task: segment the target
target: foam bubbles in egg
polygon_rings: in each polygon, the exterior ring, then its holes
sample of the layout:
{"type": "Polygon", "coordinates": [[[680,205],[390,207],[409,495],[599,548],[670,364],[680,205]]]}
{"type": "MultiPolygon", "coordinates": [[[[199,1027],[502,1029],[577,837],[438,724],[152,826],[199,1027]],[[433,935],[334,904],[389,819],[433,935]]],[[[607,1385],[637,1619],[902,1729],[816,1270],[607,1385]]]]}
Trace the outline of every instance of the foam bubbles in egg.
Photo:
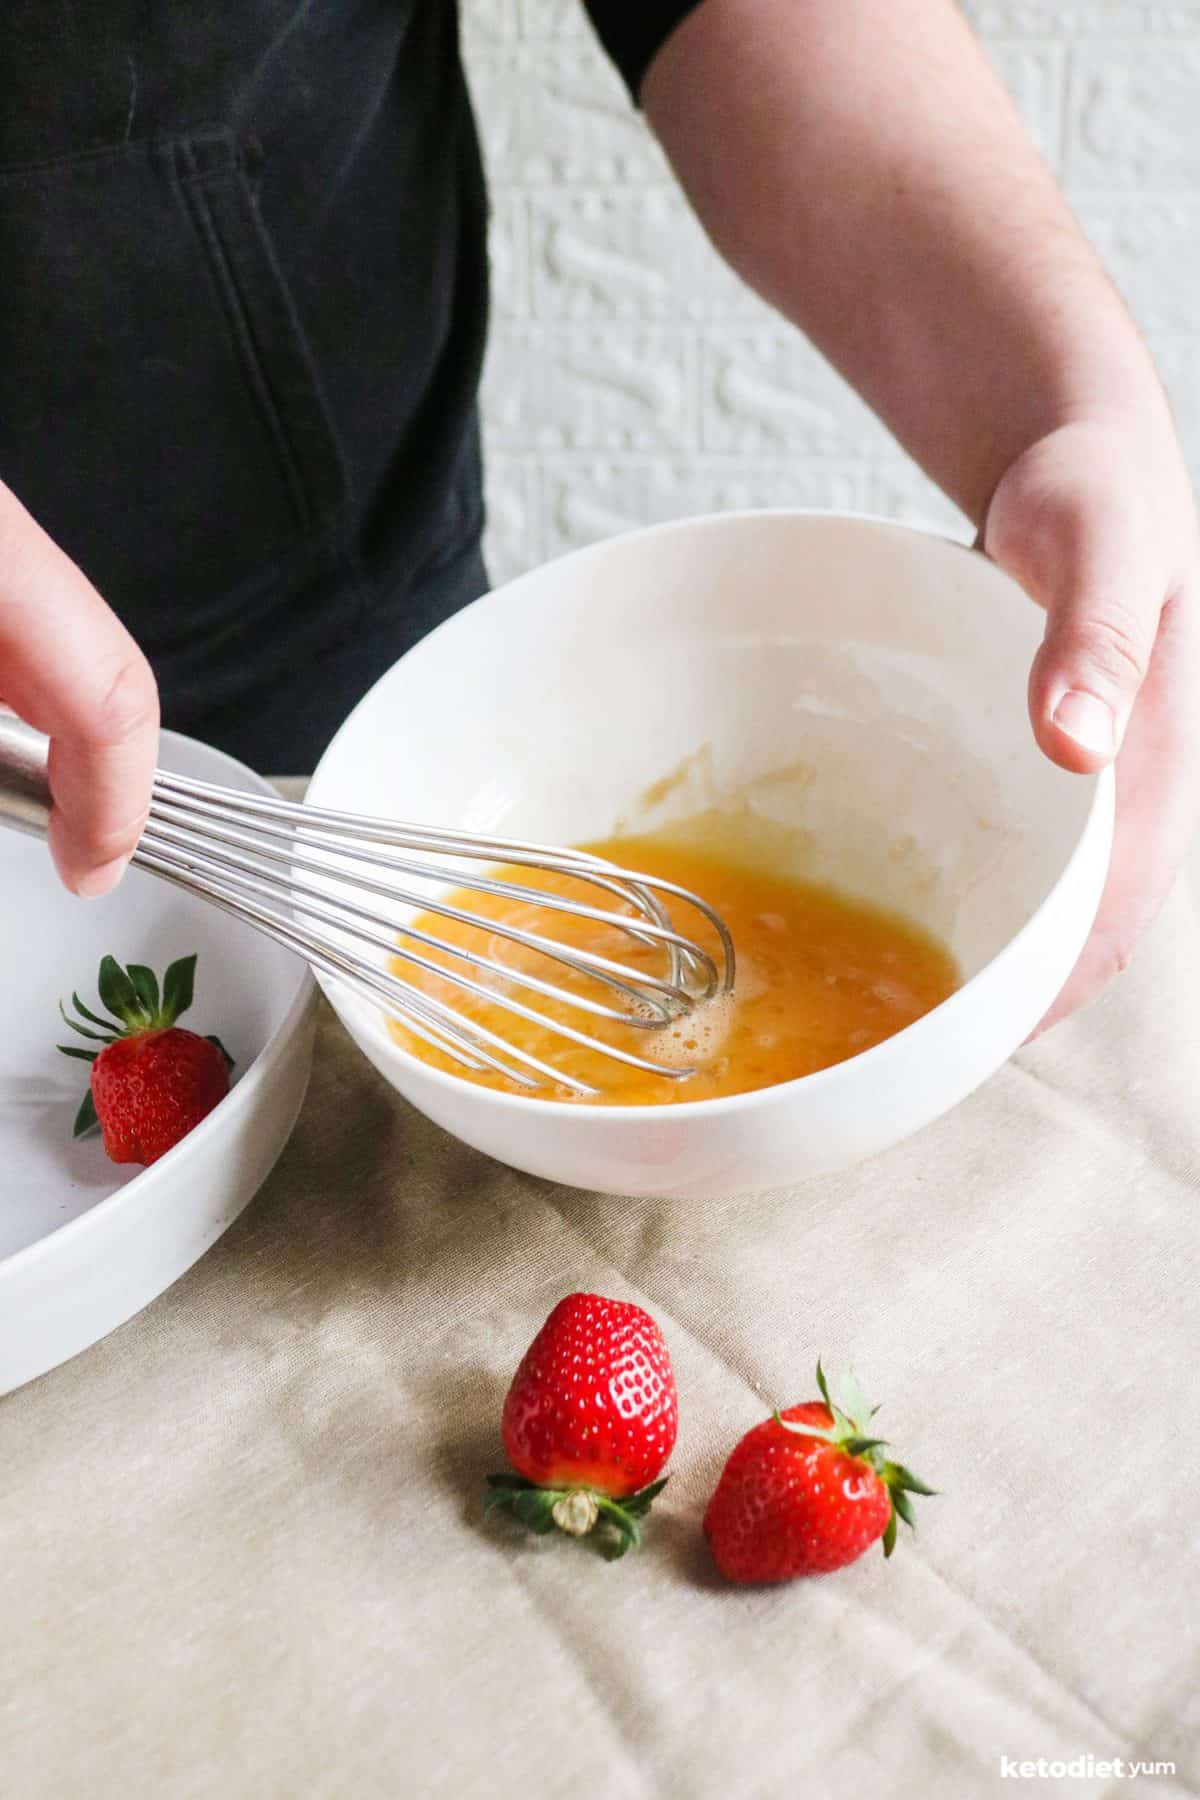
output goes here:
{"type": "Polygon", "coordinates": [[[702,1068],[711,1064],[723,1051],[734,1023],[735,1011],[735,995],[729,992],[698,1003],[689,1014],[654,1032],[651,1039],[652,1047],[646,1054],[670,1068],[702,1068]]]}

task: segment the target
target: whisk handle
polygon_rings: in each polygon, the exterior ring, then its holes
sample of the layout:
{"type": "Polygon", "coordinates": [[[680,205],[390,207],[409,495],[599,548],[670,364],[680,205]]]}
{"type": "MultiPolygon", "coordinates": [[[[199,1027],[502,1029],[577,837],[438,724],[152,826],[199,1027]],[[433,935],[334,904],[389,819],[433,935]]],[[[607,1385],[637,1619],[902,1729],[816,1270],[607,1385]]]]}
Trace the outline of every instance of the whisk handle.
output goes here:
{"type": "Polygon", "coordinates": [[[48,776],[49,738],[12,714],[0,709],[0,823],[37,835],[45,836],[50,815],[51,797],[48,776]]]}

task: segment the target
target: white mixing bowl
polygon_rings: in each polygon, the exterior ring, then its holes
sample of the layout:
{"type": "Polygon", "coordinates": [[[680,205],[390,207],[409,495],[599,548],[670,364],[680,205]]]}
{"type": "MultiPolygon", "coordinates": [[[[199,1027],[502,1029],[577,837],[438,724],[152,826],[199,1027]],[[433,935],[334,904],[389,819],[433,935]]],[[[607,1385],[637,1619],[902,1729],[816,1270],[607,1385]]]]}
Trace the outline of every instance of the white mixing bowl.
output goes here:
{"type": "Polygon", "coordinates": [[[510,1165],[564,1183],[621,1194],[703,1198],[787,1184],[877,1152],[945,1112],[991,1074],[1025,1038],[1062,986],[1088,934],[1105,878],[1112,830],[1113,779],[1068,776],[1037,752],[1025,712],[1026,679],[1043,621],[1023,592],[978,554],[933,536],[873,520],[799,513],[750,513],[690,520],[609,540],[534,571],[469,606],[402,659],[359,704],[324,756],[309,792],[312,803],[565,844],[667,823],[715,803],[741,806],[786,830],[796,870],[902,911],[948,942],[966,979],[955,995],[893,1038],[824,1072],[741,1096],[654,1108],[571,1105],[495,1092],[433,1069],[398,1047],[375,1011],[326,982],[329,999],[364,1053],[402,1094],[455,1136],[510,1165]]]}

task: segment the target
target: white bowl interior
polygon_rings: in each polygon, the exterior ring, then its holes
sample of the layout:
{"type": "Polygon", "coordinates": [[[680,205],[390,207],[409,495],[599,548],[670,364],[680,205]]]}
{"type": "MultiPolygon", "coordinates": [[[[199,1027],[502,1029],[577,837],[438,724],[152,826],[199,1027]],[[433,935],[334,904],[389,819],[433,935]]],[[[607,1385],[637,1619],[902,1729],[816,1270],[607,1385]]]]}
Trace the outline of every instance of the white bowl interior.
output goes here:
{"type": "MultiPolygon", "coordinates": [[[[936,537],[868,520],[761,513],[683,522],[601,544],[523,577],[452,619],[395,666],[360,704],[325,755],[309,793],[314,803],[561,844],[658,827],[713,806],[740,810],[774,862],[902,911],[947,942],[968,978],[1016,934],[1062,873],[1092,805],[1096,784],[1054,769],[1034,746],[1024,706],[1028,668],[1040,637],[1041,615],[1018,587],[978,555],[936,537]]],[[[336,998],[373,1037],[383,1029],[368,1006],[336,998]]]]}

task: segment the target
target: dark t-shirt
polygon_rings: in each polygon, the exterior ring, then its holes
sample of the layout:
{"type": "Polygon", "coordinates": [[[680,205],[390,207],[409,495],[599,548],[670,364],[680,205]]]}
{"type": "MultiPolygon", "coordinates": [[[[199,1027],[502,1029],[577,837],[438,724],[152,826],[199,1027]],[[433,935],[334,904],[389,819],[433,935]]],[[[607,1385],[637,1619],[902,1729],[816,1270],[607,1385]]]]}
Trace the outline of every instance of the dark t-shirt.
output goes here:
{"type": "MultiPolygon", "coordinates": [[[[167,720],[278,767],[303,767],[374,674],[480,586],[481,501],[475,405],[487,316],[484,185],[450,0],[118,0],[48,9],[43,0],[7,0],[0,162],[0,473],[126,620],[156,665],[167,720]]],[[[653,52],[696,0],[641,0],[632,24],[627,0],[590,0],[592,19],[634,91],[653,52]]]]}

